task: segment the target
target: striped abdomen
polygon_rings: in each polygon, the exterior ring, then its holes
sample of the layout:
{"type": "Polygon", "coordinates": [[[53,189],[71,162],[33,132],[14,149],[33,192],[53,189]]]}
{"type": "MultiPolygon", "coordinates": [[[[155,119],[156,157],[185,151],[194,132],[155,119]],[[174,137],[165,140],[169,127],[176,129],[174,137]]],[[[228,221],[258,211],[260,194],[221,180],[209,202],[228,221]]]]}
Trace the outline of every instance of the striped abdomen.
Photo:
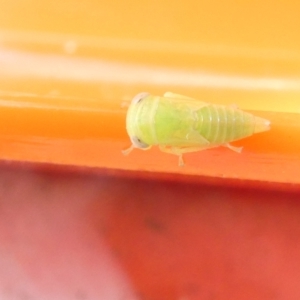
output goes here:
{"type": "Polygon", "coordinates": [[[252,135],[255,133],[265,131],[269,129],[269,124],[270,122],[262,118],[256,117],[251,114],[238,109],[219,105],[207,105],[196,112],[197,119],[195,125],[197,131],[213,145],[220,145],[252,135]]]}

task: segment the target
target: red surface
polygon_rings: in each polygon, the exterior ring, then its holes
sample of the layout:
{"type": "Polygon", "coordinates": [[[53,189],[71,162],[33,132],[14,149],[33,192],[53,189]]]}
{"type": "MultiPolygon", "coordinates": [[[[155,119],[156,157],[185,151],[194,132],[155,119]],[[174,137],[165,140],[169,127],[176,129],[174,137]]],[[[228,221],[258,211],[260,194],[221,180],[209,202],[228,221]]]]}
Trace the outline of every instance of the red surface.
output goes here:
{"type": "Polygon", "coordinates": [[[97,174],[86,174],[82,171],[44,171],[28,166],[2,166],[0,172],[0,299],[111,299],[118,300],[145,299],[149,300],[164,299],[188,300],[199,299],[290,299],[299,299],[300,253],[300,212],[299,193],[249,189],[191,183],[137,179],[97,174]]]}

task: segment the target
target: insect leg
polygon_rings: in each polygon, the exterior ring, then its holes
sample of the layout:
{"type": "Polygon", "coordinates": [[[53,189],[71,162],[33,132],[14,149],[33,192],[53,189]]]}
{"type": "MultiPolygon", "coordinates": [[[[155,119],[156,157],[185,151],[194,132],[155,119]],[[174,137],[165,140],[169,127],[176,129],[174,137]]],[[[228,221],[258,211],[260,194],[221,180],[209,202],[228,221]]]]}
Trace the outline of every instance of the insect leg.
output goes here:
{"type": "Polygon", "coordinates": [[[131,145],[130,147],[121,151],[123,155],[127,155],[131,153],[130,152],[134,149],[134,145],[131,145]]]}
{"type": "Polygon", "coordinates": [[[223,146],[228,148],[232,150],[233,151],[238,152],[236,153],[241,153],[243,148],[244,147],[237,147],[233,146],[228,143],[224,144],[223,146]]]}
{"type": "Polygon", "coordinates": [[[176,155],[180,158],[179,159],[178,165],[180,166],[184,166],[184,161],[182,155],[182,154],[179,150],[178,152],[178,148],[170,147],[168,147],[164,145],[159,145],[159,149],[163,152],[176,155]]]}
{"type": "Polygon", "coordinates": [[[162,145],[159,146],[159,147],[162,152],[173,154],[178,156],[179,158],[178,166],[184,166],[185,164],[183,158],[183,154],[188,153],[200,151],[208,148],[210,147],[181,147],[183,148],[177,147],[169,147],[162,145]]]}

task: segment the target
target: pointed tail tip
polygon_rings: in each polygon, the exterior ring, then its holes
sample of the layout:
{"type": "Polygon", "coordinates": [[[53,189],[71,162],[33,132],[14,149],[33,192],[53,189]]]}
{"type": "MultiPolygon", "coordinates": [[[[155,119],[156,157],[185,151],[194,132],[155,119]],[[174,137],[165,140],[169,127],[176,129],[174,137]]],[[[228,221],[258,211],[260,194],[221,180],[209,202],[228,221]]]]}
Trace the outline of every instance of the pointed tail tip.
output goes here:
{"type": "Polygon", "coordinates": [[[270,126],[271,122],[270,121],[259,117],[255,117],[255,124],[254,133],[257,133],[266,131],[270,130],[270,126]]]}

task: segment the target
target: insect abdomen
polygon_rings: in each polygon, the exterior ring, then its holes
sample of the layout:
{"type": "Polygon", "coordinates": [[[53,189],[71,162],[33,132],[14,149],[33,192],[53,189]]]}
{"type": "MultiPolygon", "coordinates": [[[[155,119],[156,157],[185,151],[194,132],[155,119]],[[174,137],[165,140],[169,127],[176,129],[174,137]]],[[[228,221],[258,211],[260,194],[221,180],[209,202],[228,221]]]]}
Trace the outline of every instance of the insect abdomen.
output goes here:
{"type": "Polygon", "coordinates": [[[218,105],[209,105],[204,107],[197,112],[197,131],[212,144],[219,145],[250,136],[258,132],[269,130],[269,122],[263,118],[256,117],[249,113],[234,108],[218,105]]]}

